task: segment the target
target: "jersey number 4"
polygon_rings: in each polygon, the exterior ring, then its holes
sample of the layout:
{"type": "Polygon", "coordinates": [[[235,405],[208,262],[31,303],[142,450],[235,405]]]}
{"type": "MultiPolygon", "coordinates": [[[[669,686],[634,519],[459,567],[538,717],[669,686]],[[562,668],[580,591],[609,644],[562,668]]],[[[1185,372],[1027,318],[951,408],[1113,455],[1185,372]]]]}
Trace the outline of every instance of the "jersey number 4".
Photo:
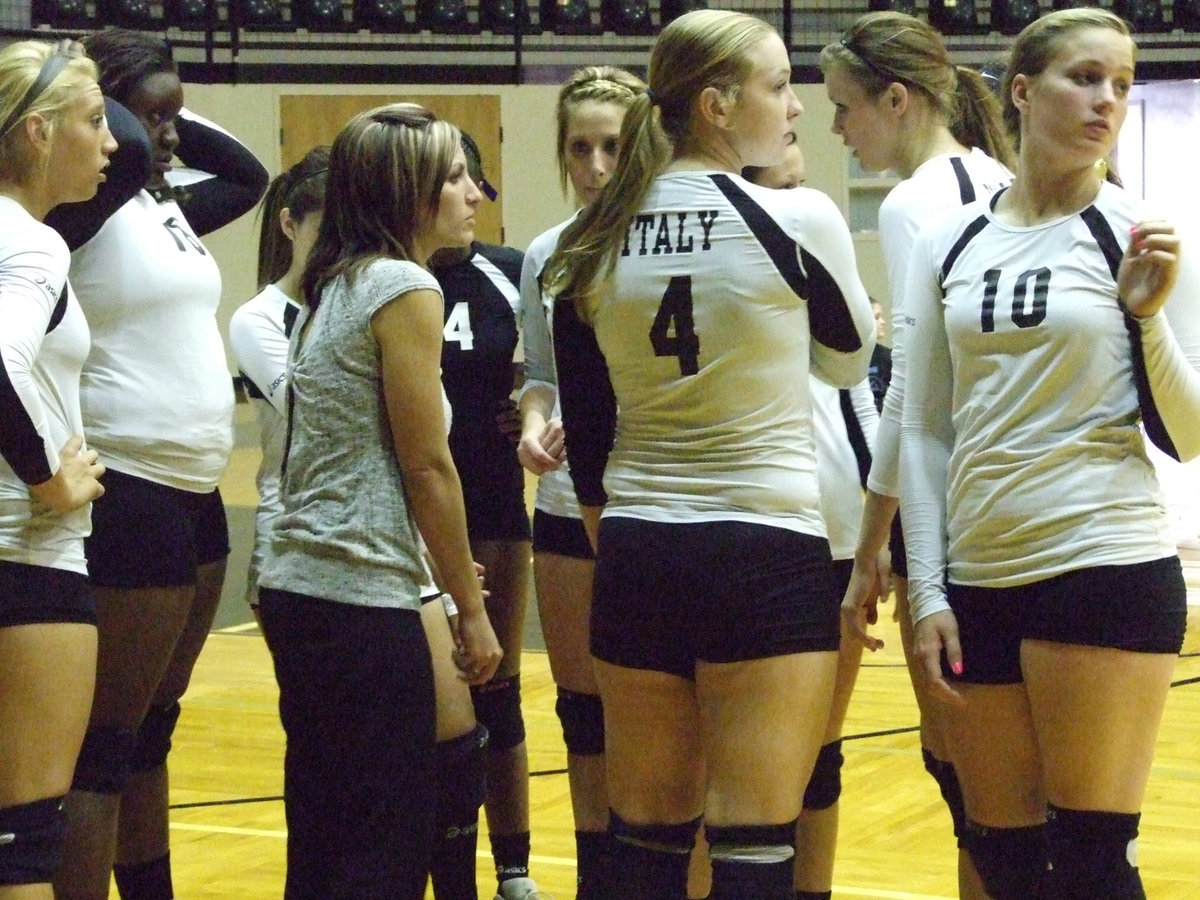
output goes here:
{"type": "Polygon", "coordinates": [[[447,317],[444,327],[443,336],[445,342],[458,342],[461,350],[468,351],[473,349],[473,335],[470,319],[468,302],[460,301],[454,304],[447,317]]]}
{"type": "Polygon", "coordinates": [[[678,359],[682,376],[695,375],[699,372],[698,361],[700,342],[694,327],[691,276],[676,276],[671,278],[648,335],[657,357],[674,356],[678,359]]]}
{"type": "MultiPolygon", "coordinates": [[[[1051,273],[1047,267],[1023,271],[1015,281],[1011,311],[1011,319],[1018,328],[1028,328],[1038,326],[1046,317],[1047,300],[1051,273]],[[1031,282],[1033,297],[1027,309],[1031,282]]],[[[995,332],[995,309],[1001,270],[989,269],[984,274],[985,288],[981,314],[981,326],[983,334],[995,332]]]]}

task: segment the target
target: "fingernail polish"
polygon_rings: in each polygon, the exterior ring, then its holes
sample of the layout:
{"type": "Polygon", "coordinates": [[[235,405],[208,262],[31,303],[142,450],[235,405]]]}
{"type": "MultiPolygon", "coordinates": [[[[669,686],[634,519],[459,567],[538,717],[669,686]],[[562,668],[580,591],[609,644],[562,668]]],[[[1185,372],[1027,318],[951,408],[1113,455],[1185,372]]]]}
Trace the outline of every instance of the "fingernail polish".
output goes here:
{"type": "Polygon", "coordinates": [[[961,675],[963,670],[963,666],[961,661],[957,661],[952,664],[952,670],[955,675],[961,675]]]}

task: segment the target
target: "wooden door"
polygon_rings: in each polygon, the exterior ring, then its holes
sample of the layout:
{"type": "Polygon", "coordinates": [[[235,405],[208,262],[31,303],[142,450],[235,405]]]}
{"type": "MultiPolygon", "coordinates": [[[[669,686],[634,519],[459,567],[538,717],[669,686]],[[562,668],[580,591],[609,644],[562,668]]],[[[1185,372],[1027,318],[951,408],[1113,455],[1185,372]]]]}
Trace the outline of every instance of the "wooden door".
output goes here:
{"type": "Polygon", "coordinates": [[[384,104],[401,101],[417,103],[427,107],[438,116],[452,122],[470,134],[480,148],[486,178],[500,193],[495,202],[484,198],[477,214],[476,238],[487,243],[503,244],[502,175],[500,164],[501,120],[499,96],[493,95],[287,95],[280,97],[281,141],[281,162],[285,169],[296,163],[313,147],[331,143],[342,126],[354,115],[384,104]]]}

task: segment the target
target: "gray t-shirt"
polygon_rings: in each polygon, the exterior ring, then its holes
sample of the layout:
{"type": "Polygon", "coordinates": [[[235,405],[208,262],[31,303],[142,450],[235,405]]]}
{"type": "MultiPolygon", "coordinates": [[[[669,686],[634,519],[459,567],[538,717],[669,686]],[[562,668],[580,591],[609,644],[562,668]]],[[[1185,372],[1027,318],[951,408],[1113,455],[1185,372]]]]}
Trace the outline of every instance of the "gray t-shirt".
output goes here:
{"type": "Polygon", "coordinates": [[[420,589],[425,580],[418,533],[409,511],[383,393],[380,350],[371,330],[371,319],[385,304],[412,290],[427,288],[441,293],[434,275],[412,262],[380,259],[360,271],[351,287],[343,276],[326,286],[312,322],[292,349],[289,371],[291,394],[291,436],[281,488],[283,511],[272,534],[269,553],[260,576],[261,586],[362,606],[420,609],[420,589]]]}

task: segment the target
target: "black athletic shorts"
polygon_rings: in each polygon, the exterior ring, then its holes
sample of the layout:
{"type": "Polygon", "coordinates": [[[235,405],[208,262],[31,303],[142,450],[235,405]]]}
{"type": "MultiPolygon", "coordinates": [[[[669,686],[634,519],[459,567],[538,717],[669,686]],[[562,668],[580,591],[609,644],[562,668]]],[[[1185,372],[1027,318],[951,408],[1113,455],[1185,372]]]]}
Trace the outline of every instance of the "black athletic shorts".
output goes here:
{"type": "Polygon", "coordinates": [[[485,446],[462,435],[461,431],[452,431],[450,446],[462,487],[470,541],[528,541],[531,535],[529,518],[524,498],[525,486],[524,471],[517,458],[514,444],[501,436],[502,442],[491,441],[485,446]]]}
{"type": "Polygon", "coordinates": [[[1182,646],[1187,615],[1186,589],[1179,557],[1173,556],[1145,563],[1085,568],[1021,586],[1006,588],[985,588],[948,584],[948,600],[957,620],[965,670],[955,677],[943,660],[943,670],[948,679],[977,684],[1015,684],[1023,681],[1020,663],[1021,641],[1032,639],[1150,653],[1178,653],[1182,646]]]}
{"type": "Polygon", "coordinates": [[[535,508],[533,520],[533,551],[554,554],[567,557],[589,560],[596,559],[582,519],[554,515],[535,508]]]}
{"type": "Polygon", "coordinates": [[[109,469],[104,477],[105,495],[93,504],[93,532],[85,542],[90,581],[93,585],[123,589],[191,585],[196,583],[197,566],[218,561],[228,556],[230,550],[227,522],[219,491],[193,493],[109,469]]]}
{"type": "Polygon", "coordinates": [[[73,571],[9,561],[0,561],[0,628],[37,624],[64,623],[97,624],[96,607],[85,575],[73,571]]]}
{"type": "Polygon", "coordinates": [[[719,663],[752,660],[812,651],[838,650],[840,596],[835,589],[828,540],[772,526],[735,521],[678,524],[655,522],[613,515],[601,520],[591,618],[591,650],[598,659],[620,666],[657,671],[693,678],[696,661],[719,663]]]}

